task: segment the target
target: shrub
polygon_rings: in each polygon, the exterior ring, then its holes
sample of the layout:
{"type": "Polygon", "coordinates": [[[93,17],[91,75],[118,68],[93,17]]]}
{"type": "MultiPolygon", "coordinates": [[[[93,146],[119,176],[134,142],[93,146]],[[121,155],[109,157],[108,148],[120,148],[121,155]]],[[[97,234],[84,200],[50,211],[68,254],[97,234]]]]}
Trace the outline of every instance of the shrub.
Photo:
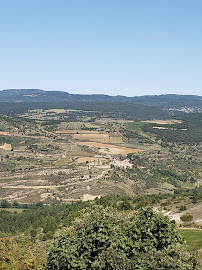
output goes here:
{"type": "Polygon", "coordinates": [[[183,205],[184,206],[180,206],[179,210],[182,211],[188,210],[187,209],[187,207],[183,205]]]}
{"type": "Polygon", "coordinates": [[[189,222],[193,220],[193,216],[188,213],[185,214],[179,218],[184,222],[189,222]]]}

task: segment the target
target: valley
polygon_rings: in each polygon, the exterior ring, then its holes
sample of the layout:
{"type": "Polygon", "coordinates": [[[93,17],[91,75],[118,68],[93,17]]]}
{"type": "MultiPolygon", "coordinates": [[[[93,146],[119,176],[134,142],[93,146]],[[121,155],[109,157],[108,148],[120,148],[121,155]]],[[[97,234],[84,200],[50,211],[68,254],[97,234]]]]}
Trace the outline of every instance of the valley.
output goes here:
{"type": "MultiPolygon", "coordinates": [[[[100,118],[100,111],[93,111],[64,108],[64,104],[53,109],[38,109],[36,104],[34,109],[26,110],[26,105],[21,104],[22,113],[13,111],[12,115],[2,114],[0,118],[0,140],[1,144],[0,149],[0,200],[16,201],[21,204],[41,202],[45,204],[70,202],[89,199],[114,194],[126,196],[161,194],[174,194],[179,190],[194,189],[201,185],[200,181],[202,176],[202,148],[201,139],[202,121],[201,114],[195,114],[181,115],[163,119],[134,121],[130,119],[123,119],[122,115],[115,118],[110,117],[111,112],[106,112],[100,118]],[[189,139],[190,143],[182,142],[189,139]],[[178,143],[181,138],[182,143],[178,143]]],[[[12,112],[12,105],[15,109],[16,104],[10,104],[12,112]]],[[[197,224],[202,226],[202,219],[197,224]]]]}
{"type": "MultiPolygon", "coordinates": [[[[143,208],[151,207],[154,212],[168,217],[171,222],[176,224],[187,241],[189,250],[198,250],[201,255],[202,243],[196,238],[201,234],[202,222],[202,114],[196,113],[170,114],[161,109],[147,106],[142,113],[138,104],[108,103],[105,107],[101,102],[55,103],[3,103],[0,107],[0,235],[0,251],[6,243],[13,251],[11,258],[23,253],[25,261],[30,261],[32,255],[36,269],[40,269],[47,259],[47,247],[52,241],[65,227],[69,226],[74,222],[75,218],[82,217],[84,212],[93,207],[110,207],[126,214],[136,212],[143,208]],[[26,244],[31,253],[26,251],[26,244]]],[[[19,258],[15,261],[20,263],[19,258]]]]}

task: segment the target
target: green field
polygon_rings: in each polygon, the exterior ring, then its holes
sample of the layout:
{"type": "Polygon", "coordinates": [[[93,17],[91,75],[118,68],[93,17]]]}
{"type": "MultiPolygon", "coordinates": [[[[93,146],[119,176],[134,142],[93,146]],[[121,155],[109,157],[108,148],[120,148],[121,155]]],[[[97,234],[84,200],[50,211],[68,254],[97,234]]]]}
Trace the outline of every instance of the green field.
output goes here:
{"type": "Polygon", "coordinates": [[[186,240],[187,244],[189,250],[194,251],[196,251],[202,249],[202,230],[180,230],[182,235],[186,240]]]}
{"type": "Polygon", "coordinates": [[[147,123],[139,122],[140,121],[136,122],[131,122],[127,124],[128,129],[133,130],[139,130],[137,129],[141,128],[141,126],[142,126],[147,123]]]}

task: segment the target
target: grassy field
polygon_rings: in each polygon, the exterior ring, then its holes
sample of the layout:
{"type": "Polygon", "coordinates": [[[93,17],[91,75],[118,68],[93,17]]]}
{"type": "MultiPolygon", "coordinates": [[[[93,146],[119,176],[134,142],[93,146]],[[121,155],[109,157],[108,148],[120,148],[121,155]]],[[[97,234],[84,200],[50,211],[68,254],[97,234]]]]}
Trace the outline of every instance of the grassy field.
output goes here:
{"type": "Polygon", "coordinates": [[[202,230],[181,230],[180,229],[181,233],[186,240],[188,247],[189,250],[194,251],[201,250],[202,248],[202,230]]]}
{"type": "Polygon", "coordinates": [[[2,210],[10,212],[15,212],[20,213],[26,209],[11,208],[0,208],[0,212],[2,210]]]}
{"type": "Polygon", "coordinates": [[[127,124],[128,129],[133,130],[137,130],[146,123],[140,122],[131,122],[127,124]]]}

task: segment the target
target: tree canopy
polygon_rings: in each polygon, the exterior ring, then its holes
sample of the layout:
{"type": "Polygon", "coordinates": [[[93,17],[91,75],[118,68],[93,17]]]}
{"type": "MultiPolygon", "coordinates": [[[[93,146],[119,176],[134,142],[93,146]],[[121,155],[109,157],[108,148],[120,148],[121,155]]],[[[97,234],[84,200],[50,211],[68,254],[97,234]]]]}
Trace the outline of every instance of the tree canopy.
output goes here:
{"type": "Polygon", "coordinates": [[[167,217],[156,213],[150,208],[141,209],[137,211],[127,211],[121,212],[115,209],[109,207],[105,208],[102,206],[94,206],[89,210],[83,211],[80,218],[77,218],[73,224],[61,233],[52,246],[48,256],[48,260],[46,270],[81,269],[92,269],[96,270],[107,269],[123,269],[127,270],[138,269],[181,269],[185,270],[192,269],[200,269],[196,256],[189,253],[186,249],[184,241],[179,232],[173,223],[169,221],[167,217]]]}

